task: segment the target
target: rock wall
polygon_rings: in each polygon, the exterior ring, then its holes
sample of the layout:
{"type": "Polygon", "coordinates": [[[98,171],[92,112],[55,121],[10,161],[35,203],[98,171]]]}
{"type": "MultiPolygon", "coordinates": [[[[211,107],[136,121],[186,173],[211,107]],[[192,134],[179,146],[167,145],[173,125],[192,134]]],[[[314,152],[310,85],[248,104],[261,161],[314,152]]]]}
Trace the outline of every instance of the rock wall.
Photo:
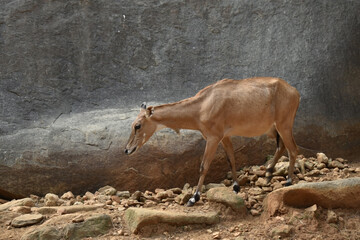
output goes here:
{"type": "MultiPolygon", "coordinates": [[[[238,79],[255,76],[274,76],[284,78],[299,90],[302,97],[294,128],[296,141],[305,148],[325,152],[330,156],[341,156],[357,161],[360,153],[360,112],[359,108],[360,90],[360,2],[355,0],[313,1],[309,0],[295,1],[209,1],[199,0],[157,1],[85,0],[79,1],[3,0],[0,9],[0,195],[9,198],[33,193],[42,194],[49,192],[59,193],[71,190],[75,193],[94,190],[108,183],[119,189],[140,190],[161,187],[182,186],[186,181],[196,185],[200,160],[205,144],[198,133],[186,130],[179,136],[167,130],[160,131],[136,156],[128,157],[123,154],[123,147],[128,137],[130,124],[137,113],[139,105],[145,101],[155,104],[177,101],[191,96],[204,87],[223,78],[238,79]]],[[[238,166],[263,163],[267,155],[273,153],[275,144],[261,137],[256,139],[234,138],[238,166]]],[[[221,147],[205,181],[221,180],[228,167],[221,147]]]]}

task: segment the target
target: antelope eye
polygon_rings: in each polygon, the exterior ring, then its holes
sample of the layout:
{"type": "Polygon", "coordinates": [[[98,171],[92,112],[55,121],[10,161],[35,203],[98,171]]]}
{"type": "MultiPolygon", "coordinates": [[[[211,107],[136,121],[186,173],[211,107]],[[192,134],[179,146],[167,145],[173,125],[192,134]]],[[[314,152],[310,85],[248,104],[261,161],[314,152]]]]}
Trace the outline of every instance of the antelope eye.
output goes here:
{"type": "Polygon", "coordinates": [[[141,125],[139,124],[137,125],[135,125],[135,130],[137,130],[141,128],[141,125]]]}

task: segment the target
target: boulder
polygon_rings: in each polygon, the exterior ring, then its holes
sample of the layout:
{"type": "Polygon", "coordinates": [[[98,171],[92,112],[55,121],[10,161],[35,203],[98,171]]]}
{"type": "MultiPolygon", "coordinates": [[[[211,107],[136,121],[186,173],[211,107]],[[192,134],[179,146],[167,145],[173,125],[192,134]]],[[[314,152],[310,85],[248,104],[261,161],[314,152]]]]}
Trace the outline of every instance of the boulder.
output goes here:
{"type": "Polygon", "coordinates": [[[210,225],[219,222],[219,217],[218,213],[214,212],[205,212],[207,213],[192,211],[188,213],[176,211],[165,211],[149,209],[139,208],[134,208],[130,207],[125,211],[124,218],[125,222],[129,228],[133,233],[137,233],[142,227],[156,224],[163,223],[180,226],[184,225],[195,224],[205,224],[210,225]]]}
{"type": "Polygon", "coordinates": [[[112,221],[110,216],[105,214],[98,214],[89,218],[82,222],[68,224],[64,229],[64,237],[67,239],[79,240],[84,238],[88,238],[95,237],[108,233],[110,229],[112,229],[113,226],[112,221]]]}
{"type": "Polygon", "coordinates": [[[30,207],[34,206],[34,201],[30,198],[24,198],[22,199],[14,200],[0,205],[0,211],[4,211],[10,208],[18,206],[26,206],[30,207]]]}
{"type": "Polygon", "coordinates": [[[58,195],[51,193],[49,193],[45,195],[44,201],[46,206],[55,206],[59,205],[58,202],[59,204],[59,199],[58,195]]]}
{"type": "Polygon", "coordinates": [[[333,181],[322,182],[304,183],[298,184],[288,187],[279,189],[268,194],[264,202],[264,208],[267,216],[272,216],[282,208],[286,206],[305,208],[316,204],[324,208],[360,208],[360,177],[355,178],[351,178],[333,181]]]}
{"type": "Polygon", "coordinates": [[[11,223],[11,227],[12,226],[17,228],[24,227],[36,224],[42,221],[44,217],[40,214],[26,214],[22,215],[13,219],[11,223]]]}
{"type": "Polygon", "coordinates": [[[215,202],[223,204],[233,209],[234,211],[244,213],[246,212],[246,208],[244,202],[244,200],[238,195],[233,192],[232,189],[225,187],[216,187],[218,188],[213,188],[206,192],[206,196],[209,201],[211,202],[215,202]]]}
{"type": "Polygon", "coordinates": [[[53,226],[40,226],[40,227],[30,230],[24,234],[21,238],[21,240],[60,240],[64,239],[62,235],[62,232],[55,227],[53,226]]]}

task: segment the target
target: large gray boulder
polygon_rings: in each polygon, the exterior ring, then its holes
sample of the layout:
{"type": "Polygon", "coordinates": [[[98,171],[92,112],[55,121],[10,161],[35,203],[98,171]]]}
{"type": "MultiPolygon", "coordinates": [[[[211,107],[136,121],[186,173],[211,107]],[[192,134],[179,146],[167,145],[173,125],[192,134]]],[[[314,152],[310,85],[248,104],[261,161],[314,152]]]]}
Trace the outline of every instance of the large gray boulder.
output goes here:
{"type": "Polygon", "coordinates": [[[331,209],[336,208],[360,208],[360,176],[355,178],[351,178],[331,181],[298,184],[288,187],[279,189],[268,194],[264,201],[265,215],[270,216],[274,215],[284,207],[288,206],[302,208],[309,207],[315,204],[322,207],[331,209]]]}
{"type": "Polygon", "coordinates": [[[205,224],[209,225],[214,224],[219,222],[220,218],[218,212],[198,212],[194,211],[190,212],[168,211],[159,210],[142,208],[135,208],[131,207],[126,210],[124,214],[124,220],[130,230],[134,233],[138,233],[140,229],[146,226],[157,225],[155,224],[163,223],[171,225],[183,226],[193,224],[205,224]]]}
{"type": "MultiPolygon", "coordinates": [[[[75,194],[93,191],[109,183],[118,189],[140,190],[181,186],[186,182],[196,184],[204,142],[198,133],[187,131],[178,136],[168,129],[160,132],[133,157],[124,156],[123,149],[130,131],[129,127],[143,101],[155,104],[171,102],[192,96],[202,88],[225,77],[238,79],[256,76],[273,76],[285,78],[300,91],[302,98],[294,129],[296,141],[306,148],[320,150],[331,156],[355,159],[359,154],[360,83],[357,79],[360,73],[360,38],[359,1],[326,0],[314,1],[234,1],[140,1],[108,0],[78,1],[2,0],[0,9],[0,197],[8,198],[19,197],[30,194],[63,193],[70,190],[75,194]]],[[[274,152],[275,144],[263,138],[253,139],[235,138],[237,166],[263,163],[267,155],[274,152]]],[[[221,179],[228,168],[223,151],[220,150],[205,181],[215,182],[221,179]]]]}

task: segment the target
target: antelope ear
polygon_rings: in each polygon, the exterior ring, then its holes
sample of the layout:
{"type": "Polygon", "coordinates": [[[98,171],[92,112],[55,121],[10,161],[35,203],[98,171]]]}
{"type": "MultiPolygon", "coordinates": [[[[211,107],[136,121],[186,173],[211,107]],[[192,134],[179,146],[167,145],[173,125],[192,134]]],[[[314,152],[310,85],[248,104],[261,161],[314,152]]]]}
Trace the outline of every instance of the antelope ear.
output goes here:
{"type": "Polygon", "coordinates": [[[148,117],[151,117],[154,112],[154,107],[152,106],[150,106],[146,108],[146,115],[144,116],[148,117]]]}
{"type": "Polygon", "coordinates": [[[143,109],[146,109],[146,102],[143,102],[141,105],[142,110],[143,109]]]}

